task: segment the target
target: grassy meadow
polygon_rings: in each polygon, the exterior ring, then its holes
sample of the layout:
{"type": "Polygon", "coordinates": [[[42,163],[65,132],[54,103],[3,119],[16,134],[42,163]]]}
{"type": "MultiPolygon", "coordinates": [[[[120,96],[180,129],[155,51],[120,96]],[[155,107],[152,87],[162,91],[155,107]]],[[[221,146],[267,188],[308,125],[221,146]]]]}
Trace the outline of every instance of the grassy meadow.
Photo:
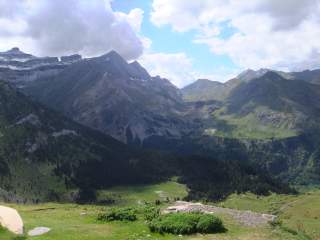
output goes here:
{"type": "Polygon", "coordinates": [[[217,215],[223,220],[224,224],[228,231],[224,233],[203,235],[199,234],[188,236],[177,236],[170,234],[159,234],[150,232],[143,218],[139,215],[137,221],[131,222],[121,222],[101,223],[96,220],[98,214],[105,212],[108,208],[122,206],[130,206],[137,207],[144,204],[144,202],[154,202],[158,200],[162,201],[161,207],[167,206],[169,201],[186,196],[187,190],[185,186],[172,181],[160,184],[141,186],[118,187],[99,192],[98,197],[100,200],[113,198],[115,202],[109,205],[80,205],[67,203],[63,204],[57,203],[49,203],[34,205],[3,204],[16,208],[19,212],[24,220],[26,232],[31,229],[38,226],[42,226],[51,228],[50,232],[42,236],[34,237],[29,237],[25,236],[17,237],[0,228],[0,240],[7,240],[29,239],[42,240],[101,240],[105,239],[116,240],[145,240],[149,239],[168,240],[182,239],[193,240],[227,240],[231,239],[240,240],[305,240],[316,240],[320,239],[320,190],[315,190],[309,191],[296,196],[280,195],[273,194],[266,197],[258,197],[250,193],[237,195],[232,195],[224,201],[216,204],[225,207],[234,208],[242,210],[250,210],[265,213],[273,213],[279,216],[279,223],[274,226],[254,227],[246,227],[242,226],[236,222],[228,215],[217,215]]]}
{"type": "Polygon", "coordinates": [[[259,112],[268,112],[269,110],[263,107],[260,107],[256,109],[257,112],[251,113],[245,116],[240,117],[232,114],[225,114],[225,108],[222,108],[214,112],[213,117],[218,124],[217,128],[213,135],[221,137],[234,138],[262,139],[279,138],[286,138],[296,136],[298,132],[289,128],[290,120],[284,121],[280,123],[276,126],[270,123],[262,123],[257,117],[259,112]]]}

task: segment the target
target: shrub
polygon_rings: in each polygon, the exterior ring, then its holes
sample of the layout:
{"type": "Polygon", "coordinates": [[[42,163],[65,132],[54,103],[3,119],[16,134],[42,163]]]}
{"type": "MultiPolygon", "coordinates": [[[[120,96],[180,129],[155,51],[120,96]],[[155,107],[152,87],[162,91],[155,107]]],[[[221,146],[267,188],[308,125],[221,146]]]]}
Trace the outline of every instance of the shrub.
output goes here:
{"type": "Polygon", "coordinates": [[[196,227],[200,217],[200,215],[195,213],[171,213],[173,214],[169,214],[161,216],[153,220],[149,223],[149,227],[152,232],[166,233],[181,234],[191,234],[196,232],[196,227]]]}
{"type": "Polygon", "coordinates": [[[103,214],[99,214],[97,220],[98,218],[98,221],[108,222],[113,221],[137,221],[136,210],[132,208],[114,208],[103,214]]]}
{"type": "Polygon", "coordinates": [[[209,214],[193,213],[170,213],[172,214],[163,215],[153,219],[149,224],[150,231],[155,232],[163,233],[182,234],[205,233],[212,233],[223,232],[225,229],[221,220],[214,216],[209,214]]]}
{"type": "Polygon", "coordinates": [[[160,209],[157,207],[151,205],[147,205],[143,210],[144,219],[149,222],[156,218],[158,218],[160,215],[160,209]]]}
{"type": "Polygon", "coordinates": [[[197,225],[197,232],[202,233],[213,233],[224,232],[225,230],[225,229],[221,220],[217,217],[213,215],[206,214],[201,216],[197,225]]]}

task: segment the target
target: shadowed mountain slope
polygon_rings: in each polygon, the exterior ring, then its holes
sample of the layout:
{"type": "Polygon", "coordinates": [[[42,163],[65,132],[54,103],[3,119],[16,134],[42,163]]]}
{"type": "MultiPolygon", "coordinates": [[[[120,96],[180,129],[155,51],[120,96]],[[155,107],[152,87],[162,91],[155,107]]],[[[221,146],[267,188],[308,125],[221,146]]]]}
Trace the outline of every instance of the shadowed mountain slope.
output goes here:
{"type": "Polygon", "coordinates": [[[153,181],[166,178],[166,174],[161,172],[161,162],[153,162],[162,159],[156,155],[131,148],[120,142],[99,132],[90,129],[72,121],[53,111],[47,109],[41,105],[30,100],[4,82],[0,82],[0,186],[2,193],[0,197],[8,200],[27,201],[37,201],[61,199],[68,189],[108,187],[117,184],[139,183],[153,181]]]}
{"type": "Polygon", "coordinates": [[[50,107],[60,111],[80,123],[99,130],[112,136],[121,141],[129,143],[141,143],[151,136],[159,136],[168,138],[173,137],[180,137],[183,131],[187,129],[187,124],[181,116],[185,108],[178,89],[167,80],[159,77],[152,77],[136,62],[129,64],[119,55],[113,51],[100,57],[83,60],[71,65],[65,69],[55,77],[43,79],[31,84],[26,88],[26,92],[50,107]]]}

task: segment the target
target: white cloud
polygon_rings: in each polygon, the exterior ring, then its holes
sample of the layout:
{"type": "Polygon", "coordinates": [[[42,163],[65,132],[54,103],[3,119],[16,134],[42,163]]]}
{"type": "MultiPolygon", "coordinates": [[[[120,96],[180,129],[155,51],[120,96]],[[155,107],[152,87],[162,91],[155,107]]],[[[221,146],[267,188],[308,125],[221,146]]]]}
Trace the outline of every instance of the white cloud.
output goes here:
{"type": "Polygon", "coordinates": [[[175,85],[180,88],[185,86],[193,82],[197,79],[208,79],[223,82],[228,80],[234,77],[239,73],[239,69],[233,69],[223,68],[215,69],[209,74],[205,74],[195,70],[192,59],[184,53],[180,52],[181,53],[147,53],[142,56],[139,60],[142,64],[149,72],[153,76],[159,75],[160,76],[168,79],[175,85]]]}
{"type": "Polygon", "coordinates": [[[198,16],[202,10],[203,4],[199,1],[191,1],[185,2],[187,1],[165,0],[163,1],[159,0],[155,0],[152,5],[153,7],[153,11],[151,14],[151,21],[158,26],[161,26],[167,24],[171,24],[174,30],[179,31],[186,31],[190,29],[195,28],[200,24],[198,16]]]}
{"type": "Polygon", "coordinates": [[[149,71],[151,75],[156,76],[154,75],[159,75],[170,80],[173,84],[180,87],[195,80],[191,72],[192,66],[192,60],[184,53],[145,53],[139,60],[145,68],[149,71]]]}
{"type": "Polygon", "coordinates": [[[139,57],[143,51],[143,43],[138,33],[139,32],[143,16],[143,11],[139,9],[134,9],[128,14],[117,12],[113,12],[110,4],[110,0],[92,0],[88,1],[84,0],[43,0],[39,1],[25,0],[14,0],[12,1],[0,0],[0,22],[5,23],[5,27],[1,27],[0,34],[0,49],[4,50],[8,48],[8,44],[20,47],[24,50],[40,55],[52,55],[57,56],[65,54],[80,53],[87,56],[92,56],[102,54],[114,49],[127,59],[133,59],[139,57]],[[16,8],[18,11],[11,11],[16,8]]]}
{"type": "Polygon", "coordinates": [[[0,27],[1,25],[0,32],[0,37],[3,36],[8,36],[6,37],[21,35],[23,34],[27,27],[26,22],[21,20],[17,20],[13,21],[9,19],[4,18],[0,18],[0,27]]]}
{"type": "Polygon", "coordinates": [[[193,30],[197,31],[194,42],[208,45],[213,53],[218,54],[227,54],[240,68],[256,68],[265,67],[292,70],[300,70],[306,68],[313,68],[320,67],[318,62],[310,59],[319,59],[320,45],[320,0],[310,0],[306,1],[296,0],[257,0],[247,1],[231,0],[227,1],[223,0],[203,0],[195,1],[173,0],[153,0],[153,10],[151,14],[151,20],[156,26],[170,25],[174,31],[179,31],[181,32],[193,30]],[[231,37],[225,38],[221,37],[225,28],[225,22],[235,30],[231,37]]]}
{"type": "Polygon", "coordinates": [[[10,2],[7,1],[9,0],[0,0],[0,18],[9,18],[7,17],[13,18],[19,15],[23,10],[26,5],[27,2],[22,0],[10,0],[10,2]]]}
{"type": "Polygon", "coordinates": [[[127,14],[120,12],[116,12],[115,14],[121,19],[125,21],[130,24],[134,31],[136,32],[140,32],[141,28],[141,26],[143,19],[144,12],[142,9],[136,8],[134,9],[133,9],[127,14]]]}
{"type": "Polygon", "coordinates": [[[318,14],[317,9],[319,6],[318,0],[307,0],[309,1],[294,0],[286,1],[271,0],[267,1],[260,1],[261,3],[257,7],[257,11],[265,13],[272,17],[274,21],[274,29],[278,30],[285,29],[295,28],[297,26],[302,22],[311,18],[318,14]]]}
{"type": "Polygon", "coordinates": [[[273,30],[271,22],[267,16],[258,16],[246,15],[237,18],[233,23],[239,31],[229,38],[225,40],[218,37],[208,37],[206,38],[200,37],[194,42],[207,44],[214,53],[221,54],[226,54],[231,57],[234,62],[243,67],[248,68],[255,68],[266,67],[282,69],[297,69],[298,65],[302,69],[308,67],[314,68],[319,67],[319,62],[312,66],[308,65],[304,66],[302,63],[307,61],[315,51],[320,51],[320,42],[316,39],[320,39],[320,32],[319,23],[312,21],[304,21],[295,28],[285,31],[273,30]],[[251,21],[254,17],[255,21],[251,21]]]}

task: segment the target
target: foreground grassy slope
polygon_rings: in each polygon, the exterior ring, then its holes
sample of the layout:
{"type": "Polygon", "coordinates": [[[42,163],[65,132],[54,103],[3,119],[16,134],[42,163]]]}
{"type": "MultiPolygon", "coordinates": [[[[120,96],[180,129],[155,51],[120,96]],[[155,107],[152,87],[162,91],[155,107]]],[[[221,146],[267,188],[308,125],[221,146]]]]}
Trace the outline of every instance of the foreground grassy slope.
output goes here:
{"type": "MultiPolygon", "coordinates": [[[[143,240],[147,239],[170,240],[180,239],[201,240],[227,240],[231,239],[248,240],[280,240],[319,239],[320,235],[320,222],[316,220],[320,215],[320,208],[319,204],[320,196],[320,191],[314,191],[296,196],[280,195],[273,195],[266,197],[258,197],[252,194],[232,195],[220,205],[246,210],[253,210],[261,212],[279,213],[280,218],[283,222],[283,226],[273,227],[269,226],[253,228],[241,226],[228,216],[224,215],[219,215],[223,220],[228,232],[219,234],[199,235],[185,236],[181,237],[168,234],[162,235],[151,233],[142,218],[135,222],[126,223],[124,222],[116,222],[104,224],[96,222],[97,214],[117,205],[138,206],[144,201],[153,201],[162,199],[162,196],[168,196],[170,200],[176,197],[184,197],[186,193],[185,186],[172,182],[166,183],[144,186],[114,188],[103,192],[106,196],[117,196],[121,201],[108,206],[65,204],[50,203],[37,205],[20,205],[10,204],[8,205],[17,208],[25,222],[25,227],[27,231],[37,226],[45,226],[49,227],[53,230],[44,236],[31,238],[39,240],[101,240],[106,239],[111,240],[126,239],[130,240],[139,239],[143,240]],[[297,232],[293,233],[289,230],[292,229],[297,232]]],[[[14,236],[4,231],[0,231],[0,240],[14,240],[14,236]]],[[[24,239],[31,239],[28,236],[24,239]]],[[[168,203],[164,203],[163,207],[168,203]]]]}
{"type": "MultiPolygon", "coordinates": [[[[24,239],[51,240],[102,240],[106,239],[111,240],[128,239],[132,240],[140,239],[142,240],[147,239],[172,240],[181,239],[181,237],[169,234],[162,235],[151,233],[142,219],[135,222],[116,222],[105,224],[96,222],[96,217],[98,213],[103,211],[106,208],[95,206],[81,206],[70,204],[46,204],[34,206],[17,206],[25,222],[26,231],[40,225],[51,227],[52,231],[45,235],[34,238],[27,237],[24,239]],[[81,216],[82,213],[86,213],[86,215],[81,216]]],[[[291,239],[288,234],[283,234],[279,231],[276,233],[271,233],[271,227],[254,229],[241,227],[226,217],[223,217],[229,232],[221,234],[201,236],[202,235],[184,236],[183,239],[197,240],[214,239],[287,239],[291,239]],[[286,238],[281,238],[283,236],[286,238]]],[[[7,233],[0,235],[2,240],[14,240],[13,236],[7,233]]]]}

